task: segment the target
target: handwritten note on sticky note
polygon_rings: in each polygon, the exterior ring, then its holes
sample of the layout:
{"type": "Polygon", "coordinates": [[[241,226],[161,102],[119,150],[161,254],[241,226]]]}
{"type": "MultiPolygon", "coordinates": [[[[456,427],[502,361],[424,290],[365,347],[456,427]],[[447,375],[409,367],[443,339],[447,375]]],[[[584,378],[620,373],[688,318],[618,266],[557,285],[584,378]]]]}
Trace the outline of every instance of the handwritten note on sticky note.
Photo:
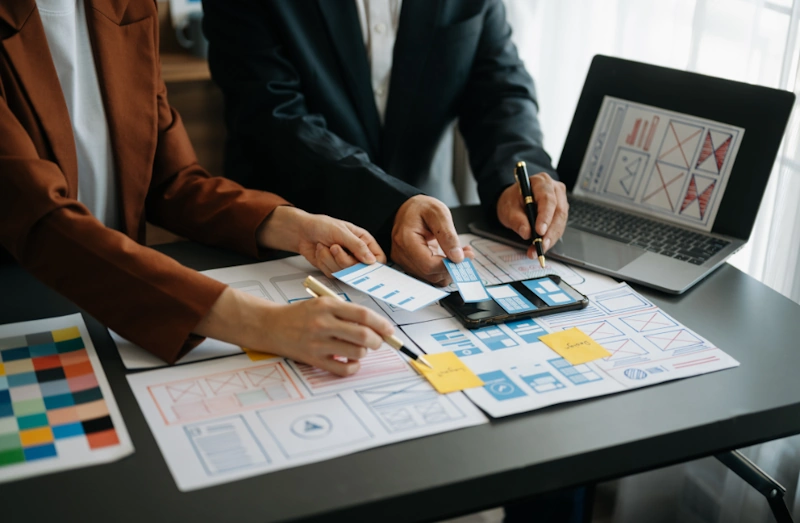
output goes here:
{"type": "Polygon", "coordinates": [[[610,356],[610,353],[587,335],[577,328],[573,328],[551,334],[540,336],[539,340],[555,351],[571,364],[576,365],[586,363],[601,358],[610,356]]]}
{"type": "Polygon", "coordinates": [[[421,363],[414,361],[410,362],[433,386],[440,393],[448,393],[475,387],[483,386],[484,382],[477,376],[452,352],[446,352],[435,354],[425,355],[425,359],[432,365],[432,369],[421,363]]]}
{"type": "Polygon", "coordinates": [[[278,357],[271,354],[261,352],[245,348],[241,348],[248,356],[251,361],[258,361],[278,357]]]}

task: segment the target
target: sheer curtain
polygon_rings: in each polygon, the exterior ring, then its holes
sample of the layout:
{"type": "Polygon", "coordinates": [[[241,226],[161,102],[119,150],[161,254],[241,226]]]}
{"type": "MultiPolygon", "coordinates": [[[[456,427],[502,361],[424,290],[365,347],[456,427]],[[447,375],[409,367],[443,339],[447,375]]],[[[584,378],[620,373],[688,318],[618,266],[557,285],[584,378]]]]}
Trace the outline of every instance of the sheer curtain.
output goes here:
{"type": "MultiPolygon", "coordinates": [[[[505,0],[508,17],[520,55],[536,81],[546,148],[557,163],[591,59],[596,54],[605,54],[798,92],[798,57],[800,45],[797,35],[800,22],[800,0],[662,0],[655,2],[636,0],[505,0]]],[[[800,147],[800,117],[795,109],[764,198],[750,242],[731,260],[732,264],[795,301],[800,302],[800,147]]]]}
{"type": "MultiPolygon", "coordinates": [[[[656,2],[636,0],[504,0],[519,53],[536,81],[546,148],[557,163],[591,59],[596,54],[605,54],[788,90],[800,95],[798,26],[800,22],[800,0],[660,0],[656,2]]],[[[616,484],[618,493],[613,522],[745,523],[773,521],[765,499],[712,457],[623,479],[616,484]]],[[[730,263],[798,303],[800,300],[800,115],[794,110],[749,243],[730,263]]],[[[743,452],[788,488],[787,501],[796,521],[800,521],[800,436],[751,447],[743,452]]]]}

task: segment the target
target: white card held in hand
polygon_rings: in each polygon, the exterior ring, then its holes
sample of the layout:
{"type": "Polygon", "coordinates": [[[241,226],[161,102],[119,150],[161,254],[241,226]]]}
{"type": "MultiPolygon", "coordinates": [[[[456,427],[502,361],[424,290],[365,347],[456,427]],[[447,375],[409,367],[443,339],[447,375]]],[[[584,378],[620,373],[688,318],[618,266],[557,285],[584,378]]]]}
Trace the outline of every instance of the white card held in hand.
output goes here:
{"type": "Polygon", "coordinates": [[[395,306],[411,312],[416,311],[445,297],[448,293],[378,262],[369,265],[358,264],[333,274],[339,280],[373,297],[395,306]]]}

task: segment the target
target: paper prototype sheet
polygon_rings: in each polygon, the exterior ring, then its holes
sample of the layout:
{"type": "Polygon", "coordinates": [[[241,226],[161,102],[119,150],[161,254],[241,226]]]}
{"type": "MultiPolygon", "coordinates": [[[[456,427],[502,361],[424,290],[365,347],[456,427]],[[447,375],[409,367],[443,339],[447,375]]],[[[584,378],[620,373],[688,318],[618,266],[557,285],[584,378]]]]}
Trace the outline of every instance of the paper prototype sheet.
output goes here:
{"type": "Polygon", "coordinates": [[[447,296],[447,292],[426,283],[387,265],[377,262],[370,265],[360,263],[346,269],[337,272],[332,275],[352,287],[361,291],[377,299],[410,312],[415,312],[434,303],[447,296]]]}
{"type": "Polygon", "coordinates": [[[709,341],[677,321],[624,283],[612,288],[588,295],[591,303],[584,309],[519,321],[470,331],[452,318],[401,327],[405,334],[427,353],[454,352],[485,382],[484,387],[466,390],[466,394],[490,416],[499,417],[533,410],[560,403],[589,398],[738,366],[738,362],[709,341]],[[607,350],[610,356],[580,365],[572,365],[541,342],[539,336],[572,328],[576,326],[607,350]]]}
{"type": "Polygon", "coordinates": [[[452,283],[457,287],[462,299],[466,303],[471,303],[489,300],[490,297],[485,288],[477,271],[469,258],[465,258],[461,263],[456,264],[445,258],[443,262],[452,279],[452,283]]]}
{"type": "Polygon", "coordinates": [[[489,420],[462,393],[440,394],[393,349],[385,348],[369,354],[362,362],[361,372],[342,379],[321,370],[280,358],[253,362],[245,355],[128,375],[129,382],[180,491],[189,491],[291,467],[312,463],[391,443],[485,423],[489,420]]]}
{"type": "MultiPolygon", "coordinates": [[[[438,304],[434,304],[414,312],[409,312],[391,304],[374,298],[335,279],[327,278],[300,255],[284,259],[204,271],[205,275],[258,297],[278,303],[292,303],[310,298],[302,284],[307,275],[312,275],[347,300],[368,307],[398,325],[404,325],[449,318],[453,315],[438,304]]],[[[475,253],[473,264],[485,285],[492,285],[556,274],[575,288],[585,294],[616,285],[614,280],[606,276],[576,268],[548,259],[547,269],[541,269],[537,261],[527,258],[525,251],[471,234],[459,235],[462,245],[470,245],[475,253]]],[[[126,368],[131,369],[155,368],[166,366],[164,361],[112,332],[112,337],[117,345],[126,368]]],[[[208,339],[177,362],[183,363],[239,354],[242,350],[237,346],[216,340],[208,339]]],[[[457,290],[454,285],[443,290],[452,292],[457,290]]]]}
{"type": "Polygon", "coordinates": [[[4,325],[0,325],[0,483],[38,475],[115,461],[133,453],[134,449],[124,423],[81,315],[74,315],[4,325]]]}
{"type": "Polygon", "coordinates": [[[745,132],[744,128],[612,97],[606,96],[603,100],[574,189],[575,194],[615,204],[677,223],[710,232],[745,132]]]}

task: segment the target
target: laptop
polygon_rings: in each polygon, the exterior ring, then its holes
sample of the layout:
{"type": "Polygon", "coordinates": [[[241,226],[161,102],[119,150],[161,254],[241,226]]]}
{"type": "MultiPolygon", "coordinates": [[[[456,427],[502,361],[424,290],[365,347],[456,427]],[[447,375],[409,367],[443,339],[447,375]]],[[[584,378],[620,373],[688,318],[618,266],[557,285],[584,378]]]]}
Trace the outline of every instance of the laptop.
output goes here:
{"type": "MultiPolygon", "coordinates": [[[[748,241],[795,99],[794,93],[607,56],[598,55],[593,58],[557,168],[561,180],[566,184],[570,206],[568,225],[561,240],[548,251],[547,256],[621,279],[680,295],[724,263],[748,241]]],[[[471,232],[525,248],[527,244],[512,232],[481,222],[470,223],[471,232]]]]}

